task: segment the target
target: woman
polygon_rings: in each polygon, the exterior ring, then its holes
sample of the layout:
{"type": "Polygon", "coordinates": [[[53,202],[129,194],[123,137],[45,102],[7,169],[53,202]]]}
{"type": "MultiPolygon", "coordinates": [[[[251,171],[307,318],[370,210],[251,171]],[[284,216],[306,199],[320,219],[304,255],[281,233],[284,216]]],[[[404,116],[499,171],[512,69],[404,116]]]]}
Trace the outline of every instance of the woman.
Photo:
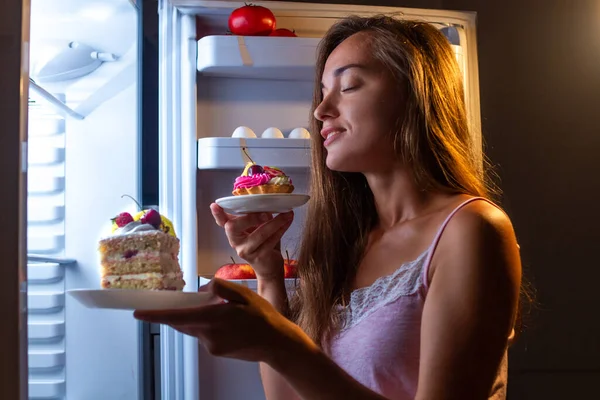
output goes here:
{"type": "Polygon", "coordinates": [[[214,203],[210,206],[217,224],[224,227],[232,247],[255,268],[258,280],[258,294],[232,283],[215,279],[206,289],[229,302],[192,310],[136,312],[136,317],[148,321],[166,323],[187,334],[195,336],[215,355],[261,362],[261,374],[268,399],[496,399],[505,398],[507,351],[517,316],[521,271],[518,247],[509,218],[489,200],[478,153],[470,138],[459,69],[445,37],[429,24],[382,17],[364,18],[352,17],[339,21],[325,36],[318,52],[317,83],[313,103],[311,197],[298,260],[299,289],[289,303],[284,286],[280,239],[293,220],[293,214],[230,216],[214,203]]]}

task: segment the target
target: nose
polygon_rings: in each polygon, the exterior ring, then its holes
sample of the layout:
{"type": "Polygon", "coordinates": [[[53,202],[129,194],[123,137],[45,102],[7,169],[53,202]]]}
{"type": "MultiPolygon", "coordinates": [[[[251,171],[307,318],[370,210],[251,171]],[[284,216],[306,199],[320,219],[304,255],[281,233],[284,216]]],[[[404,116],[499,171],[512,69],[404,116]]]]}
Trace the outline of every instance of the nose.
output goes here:
{"type": "Polygon", "coordinates": [[[322,122],[326,120],[331,118],[335,118],[339,116],[339,111],[334,98],[331,93],[326,96],[324,96],[321,102],[316,108],[313,115],[318,120],[322,122]]]}

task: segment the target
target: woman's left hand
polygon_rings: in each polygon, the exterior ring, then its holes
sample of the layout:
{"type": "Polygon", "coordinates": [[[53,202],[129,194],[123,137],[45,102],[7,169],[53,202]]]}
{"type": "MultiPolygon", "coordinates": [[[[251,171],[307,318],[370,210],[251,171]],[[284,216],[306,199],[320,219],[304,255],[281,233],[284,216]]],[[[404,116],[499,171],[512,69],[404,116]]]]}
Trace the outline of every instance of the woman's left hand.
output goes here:
{"type": "Polygon", "coordinates": [[[278,356],[287,353],[293,348],[303,347],[314,348],[315,344],[301,329],[275,310],[271,304],[253,291],[238,284],[215,278],[201,290],[210,292],[228,302],[194,308],[166,310],[138,310],[134,312],[134,317],[145,322],[166,324],[183,333],[197,338],[212,355],[251,361],[274,362],[278,356]]]}

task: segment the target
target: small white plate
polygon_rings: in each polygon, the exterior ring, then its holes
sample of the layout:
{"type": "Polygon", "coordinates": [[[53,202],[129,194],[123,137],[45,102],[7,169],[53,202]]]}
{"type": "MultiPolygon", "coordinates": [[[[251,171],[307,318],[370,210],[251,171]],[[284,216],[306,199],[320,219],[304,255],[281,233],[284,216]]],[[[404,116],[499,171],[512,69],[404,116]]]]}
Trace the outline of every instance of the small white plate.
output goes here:
{"type": "Polygon", "coordinates": [[[249,195],[231,196],[217,199],[215,202],[227,212],[233,214],[243,214],[259,212],[276,213],[282,213],[290,211],[307,203],[311,196],[300,194],[292,194],[261,194],[249,195]]]}
{"type": "Polygon", "coordinates": [[[147,290],[125,289],[76,289],[67,291],[70,295],[76,299],[82,304],[89,308],[115,309],[126,310],[151,310],[168,309],[187,308],[203,306],[211,304],[218,304],[221,300],[209,293],[199,292],[187,292],[167,290],[147,290]]]}

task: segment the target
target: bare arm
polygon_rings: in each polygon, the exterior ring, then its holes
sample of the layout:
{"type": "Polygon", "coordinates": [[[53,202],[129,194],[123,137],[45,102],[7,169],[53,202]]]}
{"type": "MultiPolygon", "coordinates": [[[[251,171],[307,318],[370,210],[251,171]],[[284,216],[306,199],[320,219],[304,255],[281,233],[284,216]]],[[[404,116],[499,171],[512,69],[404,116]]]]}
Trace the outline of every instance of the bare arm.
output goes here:
{"type": "MultiPolygon", "coordinates": [[[[267,400],[298,400],[299,398],[294,390],[278,372],[262,361],[259,365],[261,378],[265,394],[267,400]]],[[[289,316],[289,308],[288,299],[283,276],[279,278],[275,278],[268,280],[258,279],[258,294],[267,300],[280,313],[285,316],[289,316]]]]}
{"type": "Polygon", "coordinates": [[[505,215],[487,203],[479,202],[470,205],[456,215],[447,227],[434,256],[433,277],[425,304],[422,320],[419,382],[416,400],[455,400],[487,399],[506,348],[509,335],[515,321],[521,277],[521,268],[518,248],[511,224],[505,215]]]}

